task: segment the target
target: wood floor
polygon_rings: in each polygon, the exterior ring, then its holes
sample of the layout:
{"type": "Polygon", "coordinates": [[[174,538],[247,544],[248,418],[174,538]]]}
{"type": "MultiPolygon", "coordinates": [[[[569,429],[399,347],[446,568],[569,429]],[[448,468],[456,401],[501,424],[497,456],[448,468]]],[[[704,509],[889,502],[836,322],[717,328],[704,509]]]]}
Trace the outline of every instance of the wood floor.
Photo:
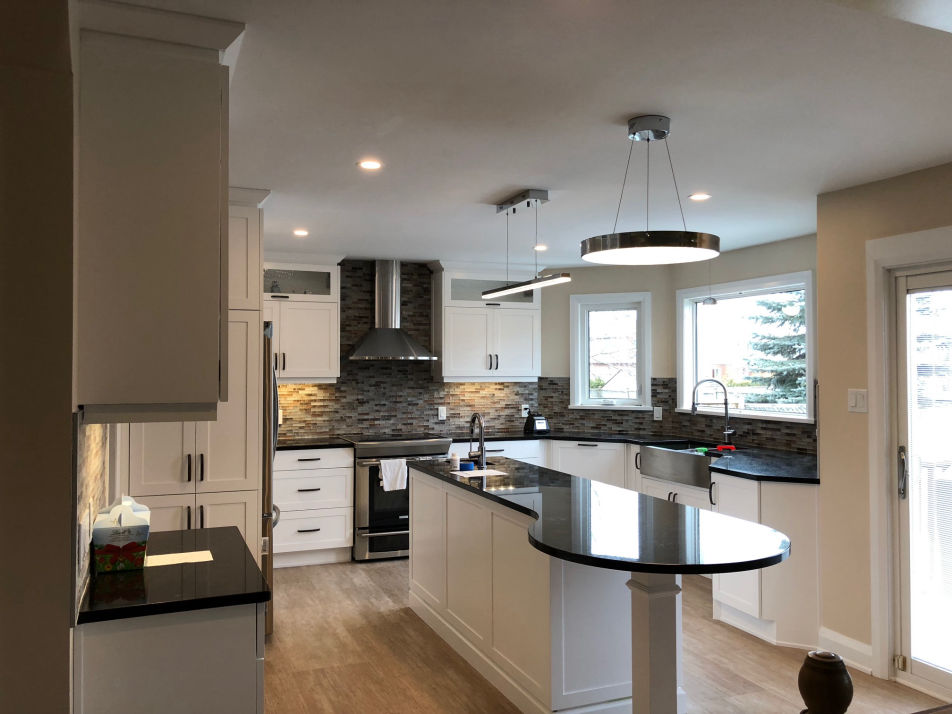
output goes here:
{"type": "MultiPolygon", "coordinates": [[[[275,570],[275,631],[266,645],[265,703],[268,714],[408,714],[449,713],[514,714],[517,709],[428,628],[407,606],[408,560],[373,563],[327,565],[275,570]]],[[[804,652],[775,647],[711,619],[710,582],[702,577],[684,577],[683,611],[685,688],[689,699],[688,711],[722,714],[797,714],[804,708],[795,683],[804,652]]],[[[940,702],[902,686],[852,671],[855,693],[849,714],[907,714],[937,706],[940,702]]]]}

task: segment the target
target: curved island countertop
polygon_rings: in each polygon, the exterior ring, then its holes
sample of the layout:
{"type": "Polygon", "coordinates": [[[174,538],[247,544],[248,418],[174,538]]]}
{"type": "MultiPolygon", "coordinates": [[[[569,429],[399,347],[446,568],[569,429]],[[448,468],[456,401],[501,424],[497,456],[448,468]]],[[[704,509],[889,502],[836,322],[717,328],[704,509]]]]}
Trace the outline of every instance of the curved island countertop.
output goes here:
{"type": "Polygon", "coordinates": [[[735,572],[764,568],[781,562],[789,556],[791,542],[784,534],[766,526],[656,498],[640,493],[503,457],[493,457],[489,468],[506,473],[502,475],[455,475],[448,460],[416,461],[411,468],[536,518],[528,531],[529,542],[538,550],[556,558],[602,568],[635,572],[678,574],[705,574],[735,572]],[[512,502],[506,495],[538,494],[537,510],[512,502]]]}

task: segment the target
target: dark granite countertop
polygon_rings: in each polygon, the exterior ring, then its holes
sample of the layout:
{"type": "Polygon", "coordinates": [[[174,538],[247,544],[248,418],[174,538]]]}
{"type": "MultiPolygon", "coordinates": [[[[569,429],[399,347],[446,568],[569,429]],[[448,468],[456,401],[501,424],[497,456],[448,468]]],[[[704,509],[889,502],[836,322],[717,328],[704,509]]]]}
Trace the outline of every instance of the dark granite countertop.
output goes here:
{"type": "MultiPolygon", "coordinates": [[[[751,480],[814,484],[819,484],[817,460],[816,454],[758,448],[746,448],[741,446],[728,457],[720,457],[713,460],[710,468],[712,472],[722,473],[751,480]]],[[[542,435],[531,435],[515,432],[488,434],[485,438],[486,442],[497,441],[546,439],[550,440],[625,443],[640,445],[661,445],[678,442],[698,441],[690,437],[657,435],[600,435],[558,432],[542,435]]],[[[468,442],[471,438],[467,435],[453,435],[453,441],[459,443],[468,442]]]]}
{"type": "Polygon", "coordinates": [[[271,600],[271,591],[236,526],[150,533],[146,555],[155,555],[210,550],[214,560],[205,562],[147,567],[141,570],[107,573],[92,575],[78,613],[78,624],[220,607],[265,602],[271,600]]]}
{"type": "Polygon", "coordinates": [[[789,556],[790,542],[786,535],[766,526],[656,498],[640,493],[503,457],[495,457],[491,468],[506,472],[503,476],[455,476],[448,461],[438,460],[411,463],[411,468],[517,511],[537,518],[528,530],[529,541],[539,550],[554,557],[597,567],[629,571],[684,574],[733,572],[763,568],[781,562],[789,556]],[[538,512],[503,498],[507,494],[538,494],[538,512]]]}
{"type": "Polygon", "coordinates": [[[323,449],[326,448],[352,448],[354,444],[336,436],[320,437],[282,437],[279,432],[277,450],[323,449]]]}

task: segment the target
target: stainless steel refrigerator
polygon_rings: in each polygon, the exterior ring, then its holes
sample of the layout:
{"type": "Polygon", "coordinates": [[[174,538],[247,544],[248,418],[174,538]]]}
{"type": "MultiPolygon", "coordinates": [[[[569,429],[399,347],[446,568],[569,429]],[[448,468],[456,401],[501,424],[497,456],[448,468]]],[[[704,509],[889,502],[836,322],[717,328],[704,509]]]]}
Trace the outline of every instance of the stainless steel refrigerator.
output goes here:
{"type": "Polygon", "coordinates": [[[263,321],[263,369],[262,373],[263,387],[263,406],[262,493],[262,519],[261,528],[262,542],[261,569],[272,591],[272,598],[266,605],[266,634],[271,634],[273,629],[273,529],[280,517],[280,510],[273,504],[273,463],[276,450],[278,427],[278,398],[275,357],[273,350],[273,326],[271,321],[263,321]]]}

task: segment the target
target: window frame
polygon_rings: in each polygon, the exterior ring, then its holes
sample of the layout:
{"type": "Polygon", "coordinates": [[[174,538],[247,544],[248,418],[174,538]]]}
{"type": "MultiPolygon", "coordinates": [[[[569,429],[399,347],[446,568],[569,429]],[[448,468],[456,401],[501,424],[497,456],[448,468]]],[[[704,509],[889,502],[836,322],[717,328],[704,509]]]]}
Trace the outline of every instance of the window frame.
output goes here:
{"type": "MultiPolygon", "coordinates": [[[[815,294],[812,270],[761,277],[712,285],[681,289],[676,291],[677,331],[678,388],[677,412],[691,413],[691,396],[697,380],[697,359],[696,328],[697,305],[709,296],[719,299],[726,299],[743,296],[764,295],[787,290],[804,289],[806,303],[805,314],[807,347],[806,352],[807,416],[767,414],[749,411],[731,411],[731,417],[813,424],[815,420],[816,334],[815,294]]],[[[709,407],[698,407],[697,413],[707,415],[722,416],[722,410],[709,407]]]]}
{"type": "Polygon", "coordinates": [[[652,410],[651,375],[652,332],[651,327],[651,292],[633,292],[629,293],[580,294],[570,295],[570,409],[598,409],[648,411],[652,410]],[[619,399],[611,400],[593,400],[587,397],[588,371],[588,319],[583,319],[591,309],[634,309],[638,311],[636,356],[638,381],[644,398],[640,400],[619,399]]]}

